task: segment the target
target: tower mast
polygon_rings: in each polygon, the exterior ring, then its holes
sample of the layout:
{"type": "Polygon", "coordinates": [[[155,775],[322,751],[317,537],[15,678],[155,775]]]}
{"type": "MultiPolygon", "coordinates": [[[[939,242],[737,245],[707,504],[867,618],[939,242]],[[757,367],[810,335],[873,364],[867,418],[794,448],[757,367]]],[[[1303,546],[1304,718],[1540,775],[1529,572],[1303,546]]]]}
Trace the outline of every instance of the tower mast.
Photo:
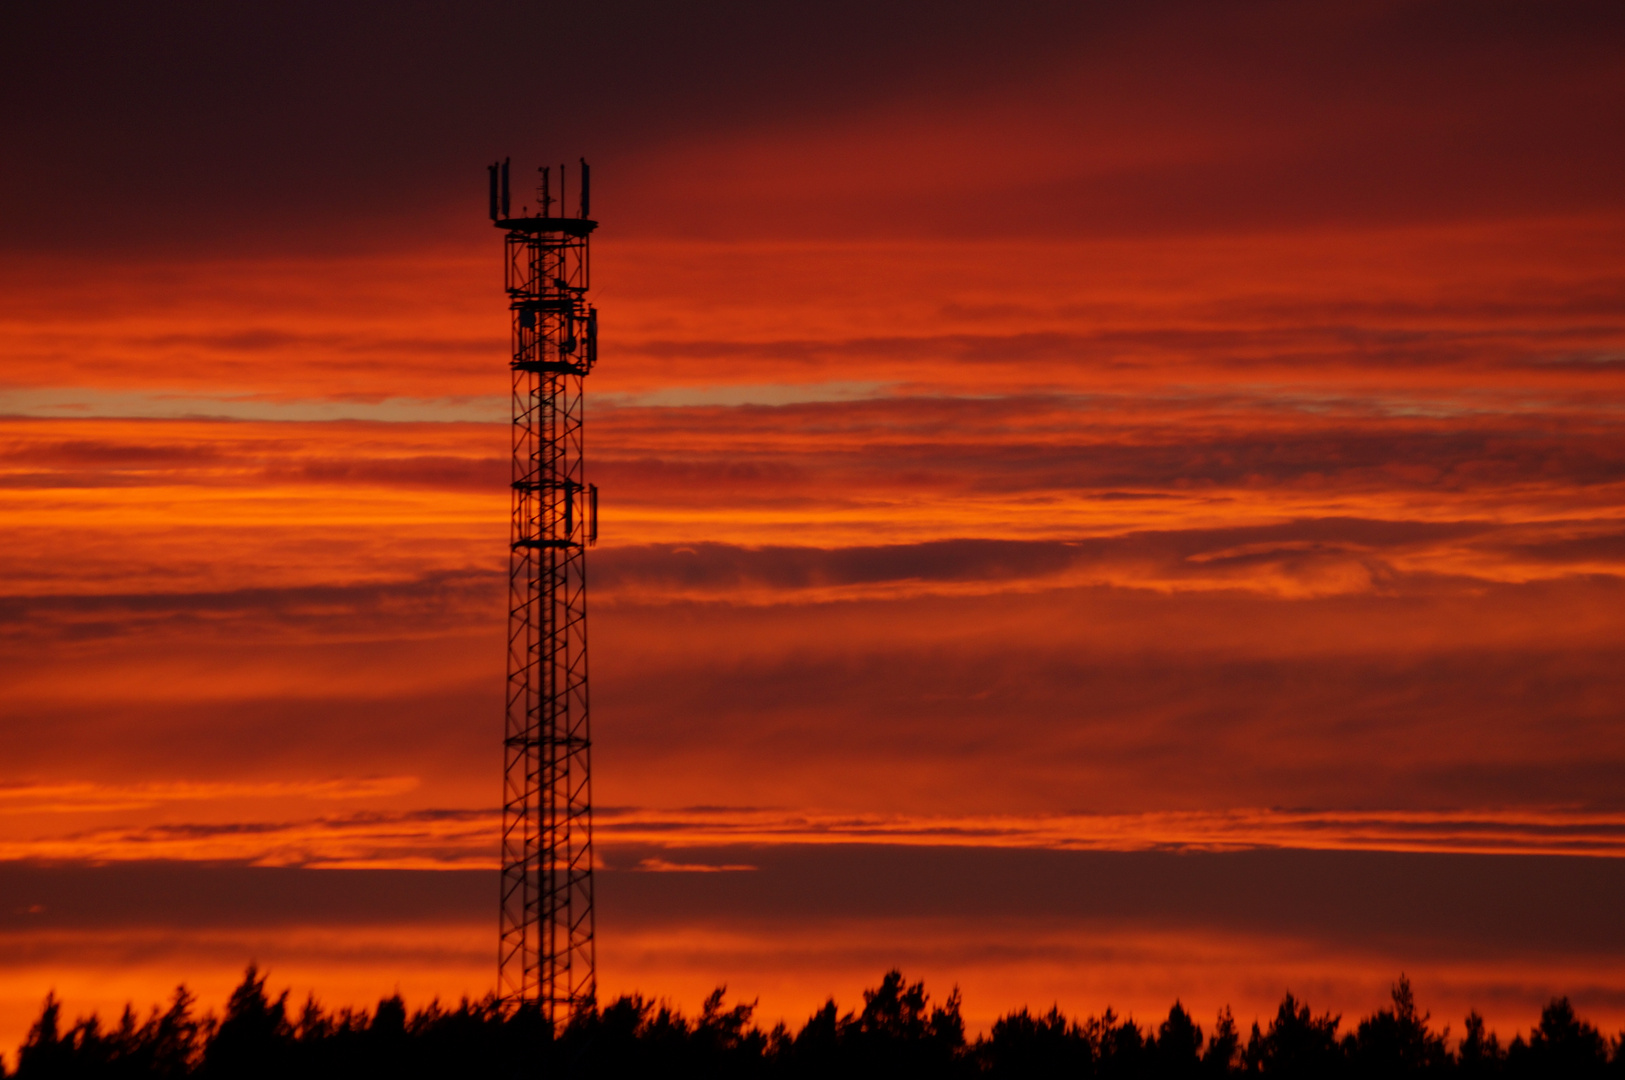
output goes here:
{"type": "Polygon", "coordinates": [[[597,490],[583,476],[583,380],[596,363],[596,310],[585,300],[590,284],[588,239],[597,223],[589,217],[589,170],[581,161],[578,216],[571,216],[547,188],[550,169],[541,171],[537,216],[510,214],[508,161],[490,166],[490,219],[505,232],[505,281],[511,314],[512,437],[510,567],[498,996],[507,1005],[537,1005],[556,1028],[596,1002],[591,822],[590,739],[584,548],[597,540],[597,490]]]}

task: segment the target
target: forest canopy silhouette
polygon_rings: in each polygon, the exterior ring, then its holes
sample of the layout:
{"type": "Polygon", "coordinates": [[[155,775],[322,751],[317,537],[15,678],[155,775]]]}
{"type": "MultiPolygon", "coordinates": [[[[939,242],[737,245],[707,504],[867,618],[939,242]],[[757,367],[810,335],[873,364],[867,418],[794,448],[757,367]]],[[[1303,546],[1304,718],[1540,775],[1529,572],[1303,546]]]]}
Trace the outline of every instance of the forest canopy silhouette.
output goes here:
{"type": "Polygon", "coordinates": [[[1625,1031],[1610,1039],[1576,1014],[1567,997],[1553,998],[1530,1031],[1503,1043],[1476,1012],[1468,1015],[1458,1036],[1420,1010],[1405,976],[1393,985],[1390,1004],[1350,1026],[1287,992],[1273,1017],[1243,1034],[1227,1007],[1205,1028],[1176,1000],[1162,1021],[1142,1024],[1108,1010],[1085,1019],[1019,1009],[997,1020],[986,1035],[967,1040],[958,989],[939,1001],[894,969],[864,993],[862,1008],[844,1012],[831,999],[796,1031],[781,1023],[766,1031],[754,1022],[754,1004],[727,1004],[723,987],[707,998],[696,1017],[638,995],[618,997],[555,1031],[534,1008],[505,1008],[493,997],[446,1007],[437,1002],[411,1013],[398,995],[383,999],[374,1010],[324,1009],[313,997],[296,1009],[285,991],[272,997],[264,974],[252,964],[220,1014],[197,1012],[195,999],[182,985],[168,1006],[141,1018],[128,1006],[115,1025],[93,1015],[65,1024],[60,1001],[49,995],[16,1058],[15,1073],[0,1062],[0,1077],[41,1078],[457,1076],[878,1077],[1378,1077],[1405,1076],[1592,1077],[1625,1076],[1625,1031]]]}

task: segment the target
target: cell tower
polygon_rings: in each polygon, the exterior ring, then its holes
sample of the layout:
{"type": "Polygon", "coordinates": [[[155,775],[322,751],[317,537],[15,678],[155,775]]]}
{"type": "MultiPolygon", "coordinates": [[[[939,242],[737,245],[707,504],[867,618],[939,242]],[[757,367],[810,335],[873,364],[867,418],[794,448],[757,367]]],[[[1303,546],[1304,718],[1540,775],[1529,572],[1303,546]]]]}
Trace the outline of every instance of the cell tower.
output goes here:
{"type": "Polygon", "coordinates": [[[498,996],[508,1005],[536,1005],[557,1027],[596,1001],[591,819],[590,741],[584,548],[597,540],[597,489],[583,478],[583,379],[596,363],[596,310],[585,301],[590,282],[588,238],[597,225],[589,216],[589,168],[580,162],[579,216],[566,216],[564,165],[558,168],[558,199],[553,199],[550,168],[538,169],[537,214],[510,215],[509,162],[490,165],[490,217],[505,234],[505,279],[512,319],[512,498],[498,996]]]}

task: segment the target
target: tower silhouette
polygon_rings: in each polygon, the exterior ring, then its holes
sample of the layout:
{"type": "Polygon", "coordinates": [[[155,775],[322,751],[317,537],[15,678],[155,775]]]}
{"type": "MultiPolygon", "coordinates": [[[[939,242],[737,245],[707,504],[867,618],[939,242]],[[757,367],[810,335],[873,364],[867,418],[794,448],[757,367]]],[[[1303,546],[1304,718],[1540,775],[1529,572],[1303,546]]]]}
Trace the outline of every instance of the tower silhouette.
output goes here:
{"type": "Polygon", "coordinates": [[[584,159],[580,164],[579,215],[565,216],[565,167],[558,169],[559,198],[552,196],[552,169],[539,169],[538,213],[510,214],[509,162],[490,165],[490,217],[505,234],[505,284],[511,313],[512,437],[510,567],[498,996],[509,1005],[536,1004],[556,1026],[596,1002],[585,549],[597,540],[597,489],[583,477],[583,380],[596,363],[597,311],[585,300],[591,281],[588,240],[597,223],[589,217],[590,172],[584,159]]]}

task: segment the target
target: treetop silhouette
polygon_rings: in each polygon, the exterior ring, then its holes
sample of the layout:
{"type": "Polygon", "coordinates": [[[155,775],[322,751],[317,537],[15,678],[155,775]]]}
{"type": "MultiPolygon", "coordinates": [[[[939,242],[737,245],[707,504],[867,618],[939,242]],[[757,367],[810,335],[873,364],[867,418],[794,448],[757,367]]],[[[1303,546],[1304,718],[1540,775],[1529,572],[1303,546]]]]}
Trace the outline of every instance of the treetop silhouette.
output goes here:
{"type": "Polygon", "coordinates": [[[1054,1007],[1039,1015],[1023,1007],[998,1019],[986,1035],[968,1042],[957,987],[939,1003],[895,969],[863,994],[863,1008],[843,1013],[831,998],[794,1033],[783,1023],[766,1032],[754,1023],[755,1003],[728,1003],[720,986],[691,1018],[669,1004],[634,995],[619,997],[555,1031],[536,1009],[505,1008],[493,997],[447,1007],[436,1001],[412,1013],[398,994],[381,1000],[375,1010],[325,1010],[312,996],[295,1015],[285,992],[271,996],[265,974],[252,964],[220,1014],[195,1015],[195,998],[181,986],[166,1009],[153,1009],[143,1021],[127,1006],[116,1025],[104,1025],[95,1014],[64,1027],[61,1001],[49,994],[9,1073],[0,1060],[0,1080],[255,1080],[273,1077],[563,1077],[844,1078],[1180,1078],[1257,1076],[1274,1078],[1461,1077],[1551,1078],[1625,1076],[1625,1033],[1608,1040],[1563,997],[1552,999],[1526,1037],[1519,1033],[1505,1047],[1475,1011],[1465,1018],[1463,1037],[1452,1046],[1448,1028],[1434,1029],[1403,974],[1391,990],[1391,1003],[1340,1034],[1342,1019],[1287,993],[1265,1028],[1254,1023],[1244,1043],[1229,1009],[1221,1010],[1207,1032],[1178,1000],[1158,1024],[1143,1026],[1110,1010],[1075,1020],[1054,1007]]]}

